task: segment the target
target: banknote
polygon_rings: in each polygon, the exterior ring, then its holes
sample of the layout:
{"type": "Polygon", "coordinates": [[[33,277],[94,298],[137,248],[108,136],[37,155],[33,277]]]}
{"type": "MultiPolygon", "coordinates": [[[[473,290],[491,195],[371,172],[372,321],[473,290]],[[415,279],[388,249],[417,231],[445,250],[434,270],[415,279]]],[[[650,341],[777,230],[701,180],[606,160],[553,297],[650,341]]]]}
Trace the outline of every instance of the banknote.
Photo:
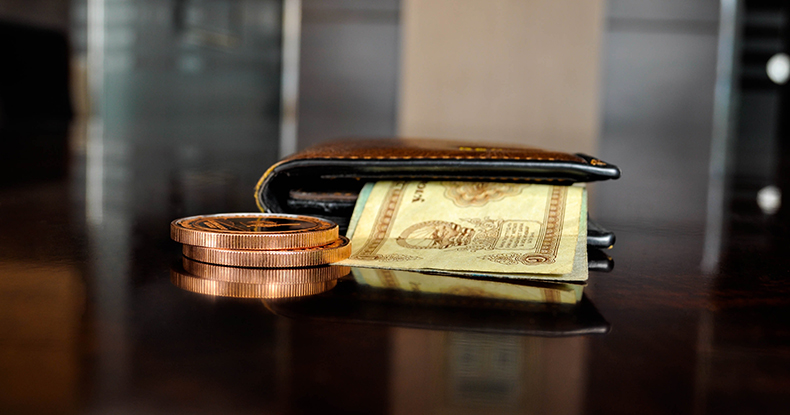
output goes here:
{"type": "Polygon", "coordinates": [[[581,299],[584,285],[575,284],[526,284],[453,277],[454,276],[440,276],[408,271],[370,268],[352,268],[352,273],[357,283],[366,286],[425,294],[438,294],[471,298],[513,301],[535,303],[564,304],[577,304],[581,299]]]}
{"type": "Polygon", "coordinates": [[[586,272],[573,274],[580,238],[580,227],[586,227],[586,211],[582,212],[586,194],[584,187],[485,182],[391,182],[368,183],[360,194],[347,234],[353,243],[351,257],[340,264],[352,266],[423,271],[440,271],[465,275],[562,280],[586,280],[586,272]]]}
{"type": "Polygon", "coordinates": [[[583,196],[582,212],[584,212],[580,218],[579,235],[577,240],[576,249],[571,272],[564,274],[531,274],[527,273],[519,274],[503,274],[473,270],[475,269],[456,271],[442,271],[444,274],[475,278],[484,278],[488,277],[503,278],[517,278],[541,280],[546,280],[556,282],[582,283],[587,280],[589,275],[587,249],[587,233],[586,214],[587,210],[586,199],[586,190],[583,196]]]}

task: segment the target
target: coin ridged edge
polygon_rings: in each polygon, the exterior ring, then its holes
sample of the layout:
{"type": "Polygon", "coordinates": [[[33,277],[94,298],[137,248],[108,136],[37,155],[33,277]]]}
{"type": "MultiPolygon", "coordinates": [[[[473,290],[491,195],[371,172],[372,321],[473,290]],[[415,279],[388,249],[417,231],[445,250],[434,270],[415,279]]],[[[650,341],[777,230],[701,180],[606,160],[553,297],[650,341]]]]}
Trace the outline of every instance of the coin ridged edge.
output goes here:
{"type": "Polygon", "coordinates": [[[193,260],[212,264],[242,267],[269,268],[289,268],[318,266],[340,261],[349,257],[351,252],[351,245],[348,239],[340,236],[338,246],[327,246],[288,250],[254,250],[216,249],[197,246],[183,245],[182,250],[183,255],[193,260]]]}
{"type": "Polygon", "coordinates": [[[185,270],[192,275],[203,278],[231,282],[266,284],[272,283],[283,284],[296,284],[334,280],[338,279],[350,273],[350,267],[325,265],[313,267],[299,268],[244,268],[231,266],[208,264],[183,257],[182,263],[185,270]]]}
{"type": "Polygon", "coordinates": [[[313,295],[325,292],[335,287],[337,280],[333,280],[298,284],[255,284],[221,281],[206,279],[190,275],[171,269],[171,282],[177,287],[188,291],[206,295],[240,298],[292,298],[313,295]]]}
{"type": "Polygon", "coordinates": [[[339,238],[339,229],[337,225],[329,221],[323,219],[301,215],[277,214],[250,214],[224,214],[196,216],[177,219],[171,222],[171,239],[183,244],[210,248],[225,249],[265,249],[269,250],[303,248],[325,245],[339,238]],[[186,228],[180,225],[181,222],[198,217],[228,217],[231,216],[244,216],[264,218],[268,217],[289,218],[297,219],[303,218],[316,221],[325,224],[328,228],[289,233],[260,233],[235,231],[221,232],[186,228]]]}

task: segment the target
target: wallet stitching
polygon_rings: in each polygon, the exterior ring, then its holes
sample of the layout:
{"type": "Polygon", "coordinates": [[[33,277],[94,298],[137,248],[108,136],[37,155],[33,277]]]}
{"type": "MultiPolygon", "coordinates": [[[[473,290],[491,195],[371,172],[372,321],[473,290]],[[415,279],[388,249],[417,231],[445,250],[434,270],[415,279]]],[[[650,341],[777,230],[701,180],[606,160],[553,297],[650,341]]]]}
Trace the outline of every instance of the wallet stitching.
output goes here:
{"type": "MultiPolygon", "coordinates": [[[[423,180],[428,179],[441,179],[445,180],[450,179],[463,179],[467,180],[471,178],[475,180],[512,181],[517,181],[521,182],[524,181],[528,182],[535,181],[554,181],[561,182],[572,181],[571,179],[557,178],[530,178],[512,177],[496,176],[482,177],[474,176],[474,177],[458,175],[429,176],[417,175],[398,175],[386,180],[401,179],[406,179],[406,178],[423,180]]],[[[339,179],[343,177],[335,177],[339,179]]],[[[330,176],[329,179],[333,179],[330,176]]]]}
{"type": "MultiPolygon", "coordinates": [[[[380,160],[399,160],[422,159],[444,159],[467,160],[521,160],[554,161],[558,160],[555,158],[531,157],[492,156],[487,157],[473,156],[451,156],[447,155],[437,156],[353,156],[339,156],[321,156],[320,159],[360,159],[369,160],[373,159],[380,160]]],[[[563,160],[567,162],[579,162],[577,161],[563,160]]]]}

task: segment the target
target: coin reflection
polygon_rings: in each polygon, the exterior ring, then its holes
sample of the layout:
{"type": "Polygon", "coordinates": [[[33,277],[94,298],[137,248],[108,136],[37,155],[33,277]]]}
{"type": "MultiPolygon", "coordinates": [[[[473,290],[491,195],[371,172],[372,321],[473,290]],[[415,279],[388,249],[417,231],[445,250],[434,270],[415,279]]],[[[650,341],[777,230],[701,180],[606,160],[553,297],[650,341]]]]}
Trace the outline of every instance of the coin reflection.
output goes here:
{"type": "Polygon", "coordinates": [[[285,284],[314,283],[335,280],[347,275],[351,272],[351,267],[326,265],[322,266],[295,268],[249,268],[217,265],[205,263],[182,257],[183,268],[187,273],[197,277],[214,280],[240,283],[261,284],[285,284]]]}
{"type": "Polygon", "coordinates": [[[206,295],[241,298],[255,298],[268,299],[302,297],[322,293],[330,290],[336,286],[337,280],[350,272],[349,268],[329,266],[304,268],[278,269],[261,269],[229,267],[206,264],[184,258],[183,263],[183,268],[171,268],[171,282],[176,286],[184,290],[206,295]]]}

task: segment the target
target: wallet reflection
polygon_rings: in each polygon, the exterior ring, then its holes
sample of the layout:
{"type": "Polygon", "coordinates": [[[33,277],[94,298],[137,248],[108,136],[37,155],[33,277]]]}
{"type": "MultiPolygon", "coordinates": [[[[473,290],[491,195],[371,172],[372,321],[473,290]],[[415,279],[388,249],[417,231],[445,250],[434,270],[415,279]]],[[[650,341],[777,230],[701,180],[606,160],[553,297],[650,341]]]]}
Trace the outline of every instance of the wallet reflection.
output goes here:
{"type": "Polygon", "coordinates": [[[438,330],[550,336],[566,336],[609,332],[609,324],[584,294],[582,285],[527,282],[516,280],[482,280],[405,271],[359,268],[352,268],[351,274],[339,280],[335,288],[319,295],[289,299],[265,298],[264,303],[274,314],[297,319],[304,318],[324,321],[369,323],[438,330]]]}
{"type": "Polygon", "coordinates": [[[184,290],[206,295],[241,298],[287,298],[308,296],[323,293],[335,287],[339,278],[349,274],[351,268],[339,266],[325,266],[298,268],[248,268],[214,265],[191,260],[184,256],[181,266],[175,266],[170,269],[171,283],[184,290]]]}

